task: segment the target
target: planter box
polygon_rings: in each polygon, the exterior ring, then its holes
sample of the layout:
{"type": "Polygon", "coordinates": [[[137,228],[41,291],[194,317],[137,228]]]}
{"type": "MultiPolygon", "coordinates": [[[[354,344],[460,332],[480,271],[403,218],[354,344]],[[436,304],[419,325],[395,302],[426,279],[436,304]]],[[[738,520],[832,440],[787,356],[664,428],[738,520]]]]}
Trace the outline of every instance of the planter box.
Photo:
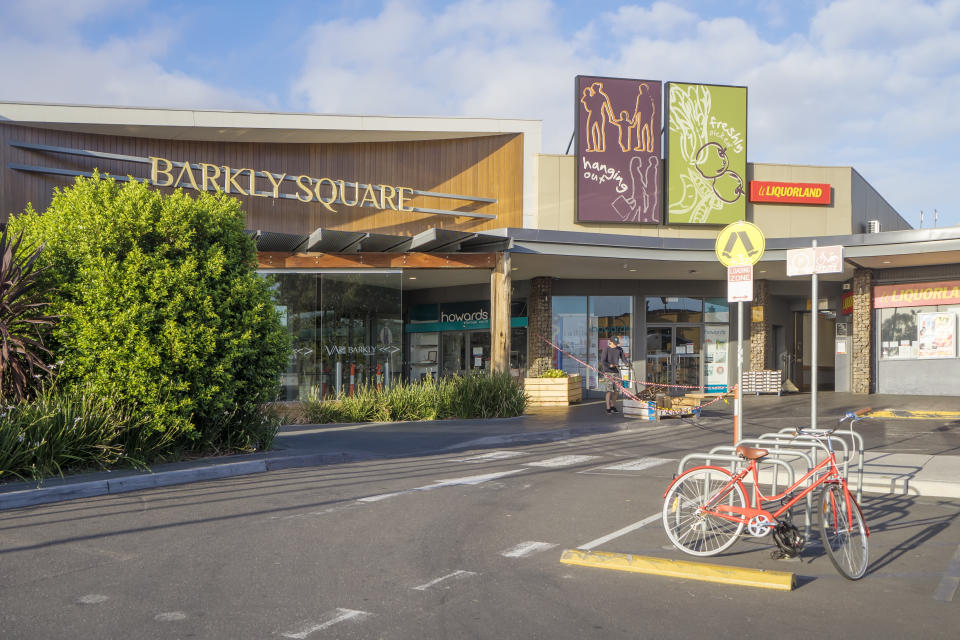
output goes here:
{"type": "Polygon", "coordinates": [[[568,406],[573,403],[579,403],[582,399],[582,376],[572,376],[565,378],[524,378],[524,389],[528,396],[528,407],[568,406]]]}

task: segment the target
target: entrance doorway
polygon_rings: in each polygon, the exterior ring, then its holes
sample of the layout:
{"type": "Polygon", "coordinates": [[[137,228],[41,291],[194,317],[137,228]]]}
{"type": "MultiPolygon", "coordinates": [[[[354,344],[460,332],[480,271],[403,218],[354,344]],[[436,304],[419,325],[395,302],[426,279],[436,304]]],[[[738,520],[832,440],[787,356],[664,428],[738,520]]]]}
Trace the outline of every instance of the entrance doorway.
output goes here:
{"type": "MultiPolygon", "coordinates": [[[[648,382],[670,385],[701,386],[701,360],[702,326],[675,326],[648,326],[646,351],[647,355],[646,378],[648,382]]],[[[669,392],[674,395],[682,395],[683,389],[673,388],[669,392]]]]}
{"type": "Polygon", "coordinates": [[[489,329],[473,331],[449,331],[441,333],[441,353],[440,372],[442,376],[463,375],[473,372],[485,371],[489,369],[491,339],[489,329]]]}

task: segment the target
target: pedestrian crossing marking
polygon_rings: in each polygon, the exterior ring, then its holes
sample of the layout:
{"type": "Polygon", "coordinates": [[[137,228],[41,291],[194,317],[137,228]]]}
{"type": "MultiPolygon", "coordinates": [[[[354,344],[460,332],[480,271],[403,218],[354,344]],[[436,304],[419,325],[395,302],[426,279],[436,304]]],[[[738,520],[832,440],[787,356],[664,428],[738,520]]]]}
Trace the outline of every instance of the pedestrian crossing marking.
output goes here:
{"type": "Polygon", "coordinates": [[[565,455],[534,462],[525,463],[525,466],[529,466],[553,468],[571,466],[594,460],[601,456],[583,455],[565,455]]]}

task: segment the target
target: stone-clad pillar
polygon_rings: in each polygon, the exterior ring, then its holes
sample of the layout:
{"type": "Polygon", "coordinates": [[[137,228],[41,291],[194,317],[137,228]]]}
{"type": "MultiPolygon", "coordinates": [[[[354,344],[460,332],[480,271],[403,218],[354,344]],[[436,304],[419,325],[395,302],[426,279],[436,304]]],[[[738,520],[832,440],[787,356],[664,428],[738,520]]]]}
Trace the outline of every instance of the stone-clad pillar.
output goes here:
{"type": "Polygon", "coordinates": [[[772,347],[772,331],[769,319],[769,286],[767,280],[756,280],[754,286],[754,297],[751,310],[750,337],[750,357],[749,370],[755,371],[766,370],[768,355],[772,347]]]}
{"type": "Polygon", "coordinates": [[[855,269],[853,277],[853,339],[851,364],[852,368],[852,382],[851,389],[853,393],[869,394],[871,390],[873,360],[871,347],[872,341],[872,272],[868,269],[855,269]]]}
{"type": "Polygon", "coordinates": [[[553,348],[539,337],[552,339],[552,277],[538,277],[531,280],[528,302],[528,344],[529,362],[528,377],[537,377],[552,367],[553,355],[553,348]]]}

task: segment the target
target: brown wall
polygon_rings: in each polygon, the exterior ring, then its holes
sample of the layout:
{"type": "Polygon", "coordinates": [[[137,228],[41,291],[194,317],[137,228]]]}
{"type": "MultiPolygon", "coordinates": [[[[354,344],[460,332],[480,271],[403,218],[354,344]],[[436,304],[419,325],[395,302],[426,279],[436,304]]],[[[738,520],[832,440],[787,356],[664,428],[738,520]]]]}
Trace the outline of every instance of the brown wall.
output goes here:
{"type": "MultiPolygon", "coordinates": [[[[388,234],[411,235],[433,227],[469,231],[522,226],[523,160],[522,135],[516,134],[421,142],[322,144],[278,144],[180,141],[83,134],[0,124],[0,221],[5,221],[10,213],[21,212],[29,201],[41,212],[49,205],[54,187],[71,184],[74,178],[26,172],[7,167],[11,163],[87,171],[97,168],[110,174],[149,177],[150,165],[109,159],[89,158],[11,147],[7,140],[145,157],[156,156],[175,161],[188,161],[279,173],[408,187],[419,190],[498,199],[495,204],[416,196],[408,206],[496,214],[493,220],[332,205],[338,213],[330,213],[318,202],[304,203],[297,200],[239,196],[248,214],[246,228],[307,234],[317,228],[371,231],[388,234]]],[[[272,191],[269,181],[262,177],[257,180],[257,191],[272,191]]],[[[280,192],[297,193],[296,184],[287,181],[280,192]]],[[[248,179],[237,179],[245,187],[248,179]]]]}

